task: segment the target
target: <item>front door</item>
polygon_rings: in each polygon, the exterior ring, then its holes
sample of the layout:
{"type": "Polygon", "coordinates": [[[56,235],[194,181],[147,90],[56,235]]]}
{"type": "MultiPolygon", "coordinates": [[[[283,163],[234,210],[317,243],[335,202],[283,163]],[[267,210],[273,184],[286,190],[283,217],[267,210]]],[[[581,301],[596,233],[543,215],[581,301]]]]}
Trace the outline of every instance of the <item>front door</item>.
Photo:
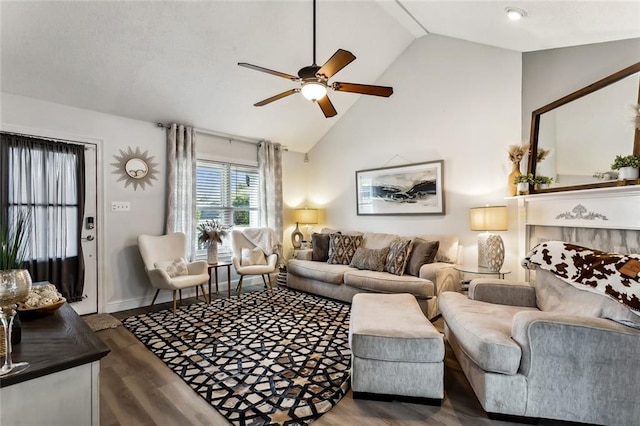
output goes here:
{"type": "Polygon", "coordinates": [[[70,304],[79,315],[96,313],[98,309],[97,236],[97,152],[96,145],[87,144],[85,151],[85,205],[81,236],[81,248],[83,253],[85,277],[84,283],[83,300],[70,304]]]}

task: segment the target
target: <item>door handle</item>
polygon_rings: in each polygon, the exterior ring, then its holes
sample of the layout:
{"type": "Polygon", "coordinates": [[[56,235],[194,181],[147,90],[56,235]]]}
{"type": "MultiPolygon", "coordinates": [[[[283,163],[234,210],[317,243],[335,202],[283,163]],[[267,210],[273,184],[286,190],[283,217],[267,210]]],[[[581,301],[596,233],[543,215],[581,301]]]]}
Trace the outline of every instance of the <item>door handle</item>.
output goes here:
{"type": "Polygon", "coordinates": [[[92,241],[94,240],[94,236],[90,235],[86,236],[87,237],[80,239],[83,241],[92,241]]]}

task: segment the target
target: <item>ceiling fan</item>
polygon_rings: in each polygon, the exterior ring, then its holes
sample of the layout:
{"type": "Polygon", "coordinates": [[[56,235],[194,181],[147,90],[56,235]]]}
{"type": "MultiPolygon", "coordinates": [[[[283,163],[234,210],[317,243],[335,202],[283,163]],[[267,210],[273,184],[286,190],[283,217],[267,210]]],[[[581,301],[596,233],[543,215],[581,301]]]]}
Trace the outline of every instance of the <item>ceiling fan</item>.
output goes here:
{"type": "Polygon", "coordinates": [[[393,88],[391,87],[339,82],[328,83],[329,79],[357,58],[352,53],[339,48],[323,66],[316,65],[316,0],[313,0],[313,64],[300,69],[297,76],[242,62],[238,63],[239,66],[270,74],[301,83],[299,87],[280,93],[254,104],[254,106],[263,106],[275,101],[300,92],[306,98],[318,104],[327,119],[338,114],[326,93],[329,88],[335,91],[356,93],[375,96],[388,97],[393,94],[393,88]]]}

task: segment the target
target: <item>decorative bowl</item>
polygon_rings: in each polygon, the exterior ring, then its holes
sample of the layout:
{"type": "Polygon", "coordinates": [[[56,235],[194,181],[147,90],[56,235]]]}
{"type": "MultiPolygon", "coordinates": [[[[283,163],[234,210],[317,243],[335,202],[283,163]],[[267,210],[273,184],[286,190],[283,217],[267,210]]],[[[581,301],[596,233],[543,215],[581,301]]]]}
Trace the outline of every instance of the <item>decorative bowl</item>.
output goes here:
{"type": "Polygon", "coordinates": [[[20,314],[21,317],[42,316],[53,314],[56,310],[63,306],[66,300],[63,296],[60,300],[51,304],[42,306],[34,307],[28,307],[22,303],[19,303],[17,310],[20,314]]]}

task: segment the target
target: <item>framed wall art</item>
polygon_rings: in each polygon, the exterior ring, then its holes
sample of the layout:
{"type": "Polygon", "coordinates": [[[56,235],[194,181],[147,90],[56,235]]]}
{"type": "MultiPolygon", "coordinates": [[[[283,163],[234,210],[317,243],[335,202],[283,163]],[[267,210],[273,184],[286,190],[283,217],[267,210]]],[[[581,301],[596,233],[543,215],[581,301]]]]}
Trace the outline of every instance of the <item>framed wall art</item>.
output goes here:
{"type": "Polygon", "coordinates": [[[443,160],[356,171],[357,215],[445,215],[445,202],[443,180],[443,160]]]}

